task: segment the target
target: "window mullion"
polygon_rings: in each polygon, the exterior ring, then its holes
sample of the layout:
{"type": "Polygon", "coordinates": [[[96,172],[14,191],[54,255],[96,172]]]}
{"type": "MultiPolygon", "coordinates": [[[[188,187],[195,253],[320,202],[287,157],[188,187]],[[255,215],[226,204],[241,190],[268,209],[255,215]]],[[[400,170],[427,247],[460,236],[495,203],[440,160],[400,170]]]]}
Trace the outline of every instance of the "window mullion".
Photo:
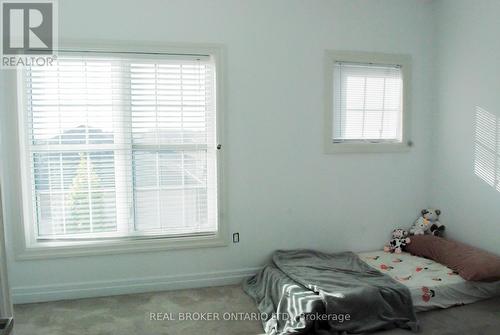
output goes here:
{"type": "Polygon", "coordinates": [[[126,213],[128,214],[127,231],[130,234],[135,231],[135,201],[133,167],[133,142],[132,109],[131,96],[132,92],[131,69],[131,65],[128,61],[124,67],[124,73],[122,76],[122,87],[126,87],[126,93],[123,97],[124,114],[123,127],[125,135],[125,150],[124,154],[127,160],[125,167],[126,171],[127,181],[126,185],[127,203],[126,213]]]}

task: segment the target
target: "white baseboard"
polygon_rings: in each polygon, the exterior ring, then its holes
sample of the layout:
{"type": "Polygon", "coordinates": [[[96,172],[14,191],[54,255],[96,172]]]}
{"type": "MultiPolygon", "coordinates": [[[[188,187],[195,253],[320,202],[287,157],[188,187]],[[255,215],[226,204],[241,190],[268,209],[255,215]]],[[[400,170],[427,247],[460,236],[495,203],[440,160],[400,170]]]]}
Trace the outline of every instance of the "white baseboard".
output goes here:
{"type": "Polygon", "coordinates": [[[231,285],[240,283],[243,279],[256,273],[259,268],[249,268],[238,270],[182,275],[113,280],[107,281],[98,281],[78,283],[70,283],[38,286],[16,287],[11,287],[13,304],[19,304],[84,298],[116,295],[160,291],[174,290],[195,288],[216,286],[231,285]]]}

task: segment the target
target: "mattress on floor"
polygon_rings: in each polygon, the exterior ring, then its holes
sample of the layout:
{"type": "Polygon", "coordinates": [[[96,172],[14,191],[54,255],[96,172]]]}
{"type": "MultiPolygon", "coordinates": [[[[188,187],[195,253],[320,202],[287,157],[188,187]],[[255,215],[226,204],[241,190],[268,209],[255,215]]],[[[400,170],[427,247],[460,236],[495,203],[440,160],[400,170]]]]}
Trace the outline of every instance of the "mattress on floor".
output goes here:
{"type": "Polygon", "coordinates": [[[406,285],[410,290],[416,311],[423,311],[438,308],[446,308],[457,305],[463,305],[500,295],[500,282],[491,282],[493,283],[467,281],[462,278],[455,272],[443,265],[432,260],[412,255],[408,253],[395,254],[382,251],[376,251],[372,252],[363,252],[357,254],[361,259],[374,268],[389,275],[396,280],[406,285]]]}

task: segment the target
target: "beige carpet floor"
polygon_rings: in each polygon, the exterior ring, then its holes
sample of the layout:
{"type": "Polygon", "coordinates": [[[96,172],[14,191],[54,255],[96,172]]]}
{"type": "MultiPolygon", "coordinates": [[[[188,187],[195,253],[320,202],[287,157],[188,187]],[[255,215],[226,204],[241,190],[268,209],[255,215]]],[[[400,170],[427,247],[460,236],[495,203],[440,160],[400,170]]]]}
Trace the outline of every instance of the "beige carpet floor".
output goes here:
{"type": "MultiPolygon", "coordinates": [[[[222,319],[233,318],[241,318],[244,314],[237,313],[257,313],[254,303],[238,286],[219,287],[189,290],[160,292],[118,296],[20,305],[15,306],[15,335],[151,335],[197,335],[206,334],[227,335],[231,334],[246,335],[254,335],[263,333],[260,321],[250,320],[228,321],[222,319]],[[217,314],[221,320],[185,321],[179,320],[182,316],[186,317],[190,315],[194,317],[202,314],[187,314],[192,312],[211,313],[215,319],[217,314]]],[[[471,335],[500,335],[500,297],[470,305],[418,314],[422,327],[421,334],[444,335],[466,334],[471,335]]],[[[412,334],[403,330],[392,330],[376,333],[380,335],[412,334]]]]}

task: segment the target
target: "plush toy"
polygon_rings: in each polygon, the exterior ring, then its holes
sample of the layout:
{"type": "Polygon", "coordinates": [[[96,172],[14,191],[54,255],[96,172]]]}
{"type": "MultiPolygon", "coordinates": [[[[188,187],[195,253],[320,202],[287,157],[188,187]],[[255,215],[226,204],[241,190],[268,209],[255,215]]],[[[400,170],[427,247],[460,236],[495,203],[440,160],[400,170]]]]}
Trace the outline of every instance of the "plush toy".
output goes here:
{"type": "Polygon", "coordinates": [[[414,223],[410,230],[409,229],[410,235],[423,235],[429,232],[429,231],[431,227],[431,221],[422,216],[420,216],[414,223]]]}
{"type": "Polygon", "coordinates": [[[438,209],[423,209],[421,213],[423,218],[429,220],[430,224],[429,233],[435,236],[443,237],[445,230],[445,226],[439,222],[439,216],[442,212],[438,209]]]}
{"type": "Polygon", "coordinates": [[[402,252],[404,247],[411,242],[410,238],[408,237],[408,233],[406,230],[398,228],[398,229],[393,230],[392,234],[392,238],[388,244],[384,246],[384,251],[387,252],[396,253],[400,253],[402,252]]]}
{"type": "Polygon", "coordinates": [[[444,235],[445,227],[444,225],[440,223],[439,218],[441,211],[438,209],[426,208],[428,209],[422,209],[420,217],[415,221],[413,225],[410,229],[410,235],[417,235],[430,234],[441,237],[444,235]]]}

